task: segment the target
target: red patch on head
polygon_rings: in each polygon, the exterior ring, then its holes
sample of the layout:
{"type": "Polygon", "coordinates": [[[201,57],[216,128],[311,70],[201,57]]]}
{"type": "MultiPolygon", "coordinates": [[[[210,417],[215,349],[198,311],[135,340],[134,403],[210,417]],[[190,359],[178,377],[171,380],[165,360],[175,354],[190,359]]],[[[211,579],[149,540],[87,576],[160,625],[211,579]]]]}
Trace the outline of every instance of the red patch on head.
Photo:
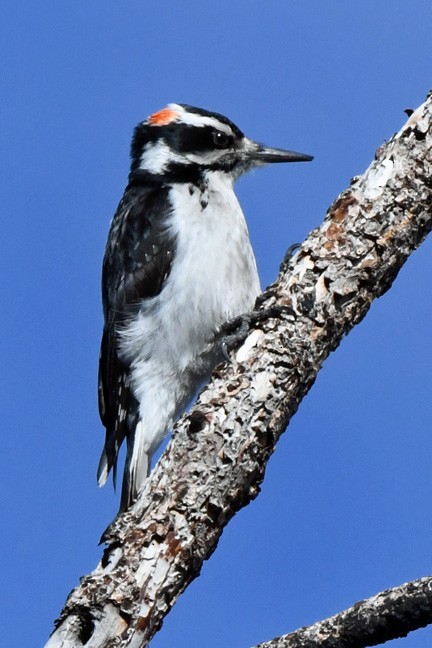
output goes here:
{"type": "Polygon", "coordinates": [[[152,125],[158,126],[162,126],[167,125],[173,121],[179,118],[179,113],[172,109],[167,107],[149,116],[147,121],[152,125]]]}

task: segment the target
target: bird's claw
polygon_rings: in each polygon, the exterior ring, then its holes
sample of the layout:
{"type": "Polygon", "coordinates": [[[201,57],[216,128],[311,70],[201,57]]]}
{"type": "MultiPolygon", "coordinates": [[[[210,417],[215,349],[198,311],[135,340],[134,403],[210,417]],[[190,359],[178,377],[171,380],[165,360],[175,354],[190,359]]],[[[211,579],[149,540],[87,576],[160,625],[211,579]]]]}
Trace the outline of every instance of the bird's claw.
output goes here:
{"type": "Polygon", "coordinates": [[[229,353],[235,347],[244,342],[249,332],[253,325],[266,320],[279,317],[283,314],[296,315],[290,306],[275,304],[264,308],[260,308],[226,322],[222,327],[221,332],[222,337],[221,344],[221,352],[226,362],[232,362],[229,353]]]}
{"type": "Polygon", "coordinates": [[[245,314],[235,318],[227,322],[222,326],[221,333],[223,337],[221,341],[221,352],[226,362],[232,362],[229,353],[235,346],[243,342],[246,338],[250,328],[252,313],[250,314],[245,314]]]}

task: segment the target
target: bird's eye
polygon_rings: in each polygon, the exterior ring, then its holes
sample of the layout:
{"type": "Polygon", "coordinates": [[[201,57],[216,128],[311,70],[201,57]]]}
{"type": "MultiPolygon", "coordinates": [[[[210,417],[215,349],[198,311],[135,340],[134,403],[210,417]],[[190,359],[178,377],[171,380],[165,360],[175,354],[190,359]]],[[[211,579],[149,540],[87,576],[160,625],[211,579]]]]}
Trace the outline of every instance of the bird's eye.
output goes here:
{"type": "Polygon", "coordinates": [[[228,145],[229,141],[229,137],[227,134],[220,131],[214,131],[212,135],[215,146],[219,148],[226,148],[228,145]]]}

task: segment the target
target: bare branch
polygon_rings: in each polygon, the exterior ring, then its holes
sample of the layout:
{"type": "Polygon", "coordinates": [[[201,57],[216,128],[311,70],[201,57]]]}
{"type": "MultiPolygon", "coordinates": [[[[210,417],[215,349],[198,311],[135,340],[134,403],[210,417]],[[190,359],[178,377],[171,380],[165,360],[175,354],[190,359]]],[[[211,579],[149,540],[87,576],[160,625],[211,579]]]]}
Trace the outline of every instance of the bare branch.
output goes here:
{"type": "Polygon", "coordinates": [[[260,644],[254,648],[364,648],[383,643],[389,640],[404,637],[410,632],[432,623],[432,577],[426,577],[385,591],[365,600],[360,601],[348,609],[334,616],[308,627],[302,628],[294,632],[260,644]]]}
{"type": "Polygon", "coordinates": [[[176,425],[174,436],[144,489],[138,502],[111,525],[104,538],[108,546],[100,563],[69,596],[47,647],[52,648],[129,646],[136,648],[146,646],[181,592],[199,574],[203,561],[211,555],[226,524],[240,508],[249,503],[258,493],[268,459],[304,395],[309,391],[324,360],[339,344],[342,338],[365,316],[373,300],[388,290],[407,257],[423,240],[432,227],[432,159],[431,146],[432,96],[410,116],[403,129],[377,152],[376,158],[364,175],[353,180],[349,189],[334,202],[321,226],[312,232],[292,261],[285,265],[277,282],[266,291],[260,301],[262,310],[271,308],[272,317],[256,323],[230,365],[219,366],[191,412],[176,425]]]}

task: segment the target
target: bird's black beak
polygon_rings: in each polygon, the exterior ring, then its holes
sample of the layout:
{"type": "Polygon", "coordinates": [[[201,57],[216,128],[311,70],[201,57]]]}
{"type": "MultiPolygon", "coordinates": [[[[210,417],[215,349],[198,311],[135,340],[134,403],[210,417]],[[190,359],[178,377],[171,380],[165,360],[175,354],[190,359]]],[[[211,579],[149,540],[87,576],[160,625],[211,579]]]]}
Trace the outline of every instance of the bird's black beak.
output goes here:
{"type": "Polygon", "coordinates": [[[283,162],[304,162],[313,160],[313,156],[292,151],[281,149],[268,147],[253,141],[247,138],[246,137],[243,146],[243,151],[246,157],[255,165],[283,162]]]}

